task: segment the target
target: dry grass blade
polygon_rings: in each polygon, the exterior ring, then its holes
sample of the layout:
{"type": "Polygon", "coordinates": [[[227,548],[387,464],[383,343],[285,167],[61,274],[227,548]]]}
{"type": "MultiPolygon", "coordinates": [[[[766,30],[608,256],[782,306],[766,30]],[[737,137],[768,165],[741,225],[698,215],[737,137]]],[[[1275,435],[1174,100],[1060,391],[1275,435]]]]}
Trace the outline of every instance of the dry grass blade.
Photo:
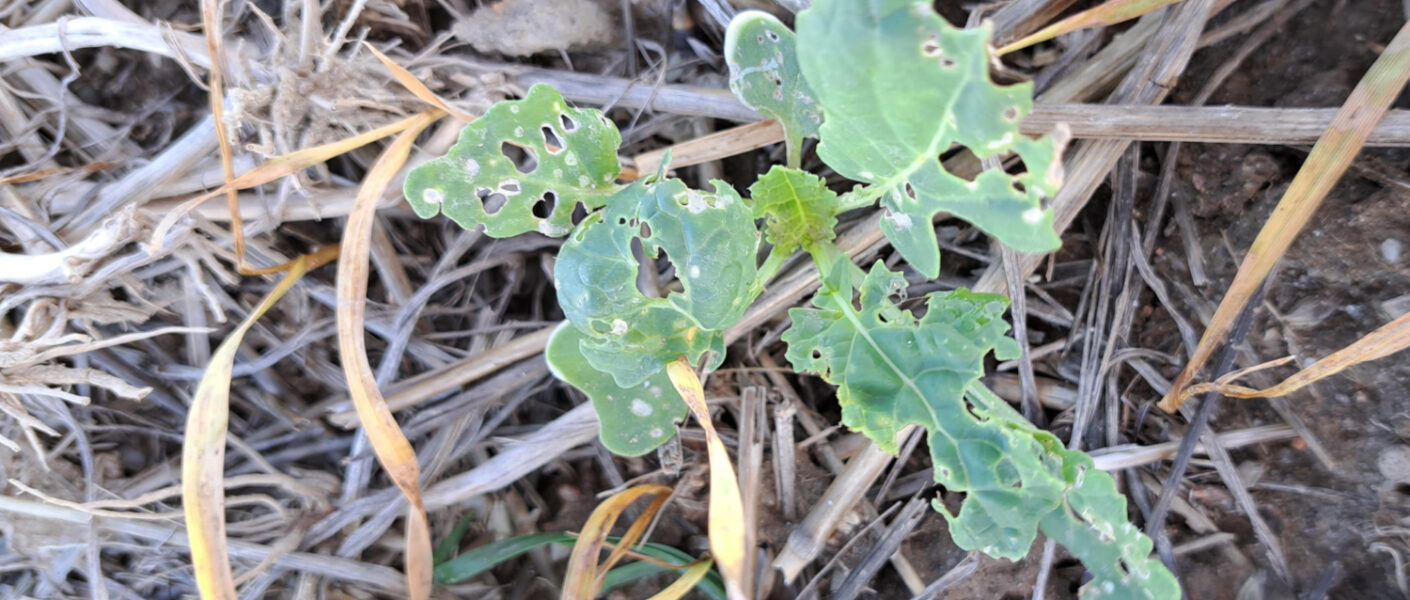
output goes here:
{"type": "Polygon", "coordinates": [[[586,521],[572,550],[564,580],[561,597],[565,600],[589,600],[596,597],[603,584],[603,578],[615,563],[620,560],[642,535],[652,520],[670,497],[671,488],[657,484],[643,484],[626,489],[606,499],[597,506],[586,521]],[[629,505],[645,495],[654,495],[650,505],[632,524],[613,549],[607,560],[599,564],[597,559],[600,552],[607,544],[607,537],[613,525],[629,505]]]}
{"type": "Polygon", "coordinates": [[[345,228],[336,284],[338,306],[337,331],[340,358],[351,398],[376,456],[389,476],[409,501],[407,524],[405,561],[409,598],[423,600],[429,597],[433,565],[429,530],[419,489],[419,468],[413,448],[401,431],[377,387],[366,352],[364,333],[365,308],[371,236],[377,201],[406,161],[416,136],[440,116],[438,109],[418,114],[382,153],[365,176],[345,228]]]}
{"type": "Polygon", "coordinates": [[[229,412],[229,391],[235,355],[245,334],[306,272],[336,258],[338,246],[331,246],[311,255],[302,256],[291,262],[287,273],[277,285],[234,331],[217,348],[196,390],[188,417],[183,443],[182,468],[182,498],[196,581],[203,598],[235,599],[236,595],[225,535],[224,498],[224,460],[229,412]]]}
{"type": "Polygon", "coordinates": [[[1183,0],[1112,0],[1100,5],[1073,15],[1003,47],[998,50],[998,55],[1006,54],[1039,43],[1050,40],[1060,35],[1091,27],[1112,25],[1136,18],[1167,5],[1183,0]]]}
{"type": "Polygon", "coordinates": [[[1254,371],[1284,364],[1292,358],[1280,359],[1233,373],[1214,382],[1195,384],[1188,387],[1180,394],[1179,401],[1183,402],[1192,396],[1208,392],[1217,392],[1226,396],[1238,398],[1268,398],[1286,396],[1312,383],[1360,363],[1380,359],[1410,347],[1410,313],[1407,313],[1347,346],[1323,358],[1274,386],[1259,390],[1232,384],[1235,380],[1254,371]]]}
{"type": "Polygon", "coordinates": [[[705,432],[710,466],[710,495],[708,507],[708,534],[711,550],[725,583],[727,593],[731,600],[741,600],[749,597],[743,589],[746,547],[745,524],[742,497],[737,476],[725,447],[712,423],[701,383],[693,368],[685,359],[681,358],[666,365],[668,376],[705,432]]]}
{"type": "Polygon", "coordinates": [[[647,600],[676,600],[683,597],[694,588],[697,583],[708,573],[713,561],[708,558],[702,558],[691,563],[683,574],[671,585],[652,596],[647,600]]]}
{"type": "Polygon", "coordinates": [[[637,173],[651,174],[657,172],[668,151],[672,155],[670,167],[676,169],[708,162],[735,155],[784,141],[783,128],[775,121],[771,119],[739,126],[670,146],[637,155],[631,160],[637,173]]]}
{"type": "MultiPolygon", "coordinates": [[[[230,191],[250,188],[268,183],[316,165],[370,143],[401,132],[426,118],[427,113],[421,113],[358,135],[334,142],[281,155],[238,176],[218,188],[192,198],[166,213],[154,229],[149,246],[153,252],[161,251],[161,242],[176,222],[205,201],[230,191]]],[[[247,274],[262,274],[258,270],[247,274]]]]}
{"type": "Polygon", "coordinates": [[[1182,391],[1203,367],[1251,297],[1361,149],[1373,129],[1410,78],[1410,24],[1405,24],[1354,89],[1328,130],[1313,148],[1254,242],[1187,365],[1159,405],[1166,412],[1175,412],[1183,402],[1182,391]]]}
{"type": "Polygon", "coordinates": [[[465,122],[473,121],[475,116],[456,109],[440,98],[406,69],[392,60],[369,43],[365,42],[363,44],[392,74],[399,83],[418,98],[465,122]]]}
{"type": "MultiPolygon", "coordinates": [[[[215,130],[224,178],[227,185],[234,178],[233,157],[229,136],[224,120],[223,47],[222,41],[220,0],[202,0],[200,8],[207,47],[211,62],[208,78],[208,97],[215,130]]],[[[253,273],[246,263],[245,242],[243,232],[243,223],[239,215],[239,197],[236,189],[230,188],[225,191],[231,219],[230,224],[235,254],[236,270],[244,275],[253,273]]]]}

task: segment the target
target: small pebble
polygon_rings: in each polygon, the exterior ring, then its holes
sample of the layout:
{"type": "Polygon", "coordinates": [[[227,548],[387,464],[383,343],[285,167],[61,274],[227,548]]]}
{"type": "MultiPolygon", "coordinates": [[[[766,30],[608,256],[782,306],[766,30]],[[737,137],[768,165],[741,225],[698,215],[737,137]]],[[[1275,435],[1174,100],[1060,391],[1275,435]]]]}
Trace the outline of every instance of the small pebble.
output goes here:
{"type": "Polygon", "coordinates": [[[1410,447],[1402,446],[1393,446],[1383,450],[1377,461],[1378,470],[1390,483],[1398,483],[1410,481],[1410,447]]]}
{"type": "Polygon", "coordinates": [[[1400,262],[1403,251],[1403,245],[1401,241],[1393,239],[1387,239],[1381,243],[1380,248],[1381,256],[1386,262],[1394,264],[1400,262]]]}

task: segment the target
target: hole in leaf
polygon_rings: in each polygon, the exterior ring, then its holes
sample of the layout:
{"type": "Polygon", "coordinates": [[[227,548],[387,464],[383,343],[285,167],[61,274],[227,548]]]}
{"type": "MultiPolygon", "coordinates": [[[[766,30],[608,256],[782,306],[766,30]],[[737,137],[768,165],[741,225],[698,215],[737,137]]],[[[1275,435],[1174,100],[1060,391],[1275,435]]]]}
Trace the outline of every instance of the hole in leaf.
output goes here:
{"type": "Polygon", "coordinates": [[[1003,111],[1002,115],[1005,120],[1012,122],[1016,121],[1018,117],[1018,112],[1016,107],[1008,107],[1003,111]]]}
{"type": "Polygon", "coordinates": [[[913,200],[917,199],[917,195],[911,183],[909,181],[904,184],[904,190],[906,194],[909,198],[913,200]]]}
{"type": "Polygon", "coordinates": [[[756,43],[762,45],[764,41],[764,37],[761,33],[760,35],[756,36],[756,43]]]}
{"type": "Polygon", "coordinates": [[[510,142],[503,142],[501,145],[501,153],[512,163],[513,163],[518,171],[525,174],[531,173],[538,167],[538,161],[535,149],[518,145],[510,142]]]}
{"type": "Polygon", "coordinates": [[[566,114],[560,114],[559,119],[564,132],[566,133],[570,133],[576,130],[579,124],[571,117],[566,114]]]}
{"type": "Polygon", "coordinates": [[[555,155],[560,153],[564,149],[566,145],[553,128],[546,124],[541,127],[541,132],[543,136],[548,152],[555,155]]]}
{"type": "Polygon", "coordinates": [[[816,348],[814,348],[811,353],[811,357],[815,360],[820,360],[823,356],[820,350],[816,348]]]}
{"type": "Polygon", "coordinates": [[[1016,178],[1012,178],[1011,181],[1011,186],[1018,194],[1022,195],[1026,195],[1026,188],[1023,183],[1016,178]]]}
{"type": "Polygon", "coordinates": [[[923,55],[929,58],[936,58],[940,56],[942,51],[938,40],[933,36],[923,42],[921,46],[921,50],[923,55]]]}
{"type": "Polygon", "coordinates": [[[649,239],[652,234],[651,228],[647,222],[640,223],[639,237],[642,239],[649,239]]]}
{"type": "Polygon", "coordinates": [[[504,195],[488,188],[477,188],[475,192],[477,197],[481,203],[485,213],[488,216],[494,216],[502,209],[509,199],[504,195]]]}
{"type": "Polygon", "coordinates": [[[657,283],[660,294],[664,296],[672,292],[683,292],[683,282],[678,279],[678,272],[675,261],[668,255],[665,248],[655,247],[656,259],[654,263],[657,271],[657,283]]]}
{"type": "Polygon", "coordinates": [[[539,219],[546,219],[550,217],[553,211],[555,198],[552,192],[548,192],[541,198],[532,204],[531,211],[533,216],[539,219]]]}
{"type": "Polygon", "coordinates": [[[957,65],[957,61],[951,57],[945,56],[940,58],[940,66],[945,69],[953,68],[957,65]]]}
{"type": "Polygon", "coordinates": [[[771,30],[766,30],[764,35],[772,42],[779,42],[780,38],[779,34],[771,30]]]}

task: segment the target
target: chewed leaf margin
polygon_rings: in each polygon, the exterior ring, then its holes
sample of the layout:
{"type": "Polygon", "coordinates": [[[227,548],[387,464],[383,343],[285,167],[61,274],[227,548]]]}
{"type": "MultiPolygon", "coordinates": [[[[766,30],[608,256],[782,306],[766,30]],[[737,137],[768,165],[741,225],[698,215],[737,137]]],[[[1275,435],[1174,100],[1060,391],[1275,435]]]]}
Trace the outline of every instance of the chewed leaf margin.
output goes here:
{"type": "Polygon", "coordinates": [[[604,446],[614,454],[631,457],[644,455],[667,441],[675,434],[676,424],[688,414],[686,406],[664,371],[649,378],[641,385],[624,388],[616,384],[611,375],[593,368],[579,350],[584,335],[566,320],[554,332],[545,348],[545,358],[554,376],[585,393],[592,403],[600,423],[599,437],[604,446]]]}
{"type": "Polygon", "coordinates": [[[614,183],[621,171],[617,153],[621,140],[617,127],[598,110],[570,108],[560,94],[548,84],[534,84],[522,100],[499,102],[463,129],[457,142],[445,156],[425,163],[409,172],[404,187],[405,196],[418,216],[426,219],[442,212],[467,230],[481,224],[489,236],[500,238],[533,232],[560,238],[573,228],[572,213],[579,202],[593,209],[622,187],[614,183]],[[506,153],[511,147],[530,156],[534,164],[525,170],[506,153]]]}
{"type": "Polygon", "coordinates": [[[818,0],[797,18],[799,63],[824,112],[817,154],[840,174],[870,186],[870,197],[880,198],[886,213],[880,228],[915,269],[932,278],[939,274],[939,251],[931,221],[941,211],[963,218],[1018,251],[1051,252],[1060,245],[1046,200],[1055,196],[1063,175],[1058,155],[1066,139],[1061,133],[1034,140],[1019,133],[1018,124],[1032,109],[1031,84],[997,86],[989,77],[991,55],[988,26],[960,30],[948,24],[924,0],[818,0]],[[938,156],[960,145],[982,158],[1016,154],[1023,162],[1023,172],[1013,176],[998,168],[990,168],[971,181],[946,172],[938,156]]]}
{"type": "Polygon", "coordinates": [[[863,277],[845,257],[825,272],[823,285],[810,306],[789,310],[793,324],[781,338],[788,344],[786,356],[797,371],[815,373],[837,386],[844,424],[865,434],[886,451],[895,452],[900,429],[913,424],[926,428],[937,483],[966,496],[956,514],[937,499],[932,505],[948,520],[951,537],[962,548],[1016,561],[1027,554],[1039,529],[1068,548],[1097,576],[1083,591],[1084,597],[1123,597],[1171,600],[1180,596],[1172,574],[1150,556],[1151,541],[1126,521],[1125,502],[1108,475],[1095,470],[1086,454],[1066,450],[1054,436],[1033,426],[1013,409],[978,383],[990,351],[999,359],[1016,358],[1019,346],[1006,335],[1009,327],[1002,317],[1008,302],[1001,296],[960,290],[926,295],[921,318],[902,308],[892,299],[904,293],[907,280],[878,263],[863,277]]]}

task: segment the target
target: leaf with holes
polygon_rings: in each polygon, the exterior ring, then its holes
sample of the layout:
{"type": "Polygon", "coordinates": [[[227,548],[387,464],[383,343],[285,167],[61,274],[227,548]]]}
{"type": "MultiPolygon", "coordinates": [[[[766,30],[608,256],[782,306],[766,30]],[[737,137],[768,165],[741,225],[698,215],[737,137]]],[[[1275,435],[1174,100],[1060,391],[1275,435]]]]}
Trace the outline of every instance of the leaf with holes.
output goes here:
{"type": "Polygon", "coordinates": [[[1118,492],[1111,475],[1096,469],[1091,458],[1081,452],[1062,449],[1057,439],[1052,437],[1053,451],[1062,455],[1065,486],[1062,504],[1042,519],[1041,528],[1045,535],[1061,544],[1083,563],[1094,578],[1081,588],[1081,598],[1131,598],[1157,600],[1181,598],[1178,582],[1166,566],[1151,556],[1153,542],[1127,520],[1126,499],[1118,492]]]}
{"type": "Polygon", "coordinates": [[[1008,303],[1002,296],[958,290],[926,297],[926,314],[920,319],[901,309],[889,298],[905,291],[905,278],[877,262],[863,280],[854,306],[853,267],[848,261],[832,268],[813,302],[815,308],[790,309],[793,326],[782,336],[788,347],[786,356],[798,371],[816,373],[837,386],[844,425],[862,432],[888,452],[897,452],[897,434],[908,424],[926,427],[937,481],[950,490],[968,494],[957,517],[939,508],[951,522],[951,533],[962,548],[983,550],[992,556],[1016,559],[1027,554],[1041,518],[1058,504],[1057,486],[1030,447],[1016,448],[1014,436],[1003,423],[977,418],[963,398],[967,388],[982,376],[985,356],[993,350],[1000,359],[1017,358],[1018,345],[1005,335],[1009,325],[1000,318],[1008,303]]]}
{"type": "Polygon", "coordinates": [[[725,56],[730,72],[730,88],[744,104],[778,121],[785,131],[790,166],[797,167],[803,138],[816,136],[823,117],[815,97],[799,69],[796,35],[771,14],[752,10],[739,13],[730,23],[725,37],[725,56]]]}
{"type": "Polygon", "coordinates": [[[749,188],[755,218],[765,218],[765,238],[780,252],[791,253],[799,249],[811,250],[834,240],[837,221],[835,216],[838,206],[837,195],[826,187],[822,179],[811,173],[775,165],[749,188]]]}
{"type": "MultiPolygon", "coordinates": [[[[716,193],[688,189],[680,180],[671,179],[657,182],[636,182],[611,198],[604,210],[587,215],[560,249],[555,269],[555,283],[565,316],[585,335],[580,350],[592,367],[611,374],[620,387],[635,387],[661,371],[666,363],[685,355],[692,363],[708,350],[714,353],[710,369],[718,366],[724,354],[723,330],[736,322],[753,299],[752,287],[756,277],[759,237],[749,208],[729,185],[715,180],[716,193]],[[651,260],[665,253],[679,282],[679,291],[671,290],[662,297],[649,297],[638,288],[638,262],[632,250],[635,245],[651,260]]],[[[656,277],[654,268],[646,276],[656,277]]]]}
{"type": "Polygon", "coordinates": [[[1055,435],[1034,427],[1006,402],[982,386],[971,386],[969,397],[987,418],[1006,423],[1017,434],[1028,434],[1036,444],[1034,452],[1041,452],[1054,459],[1048,461],[1052,476],[1060,482],[1062,502],[1042,519],[1039,526],[1046,536],[1061,544],[1082,561],[1094,578],[1080,589],[1082,598],[1104,598],[1171,599],[1180,597],[1178,582],[1164,565],[1151,556],[1153,542],[1127,520],[1127,504],[1110,475],[1097,469],[1091,458],[1083,452],[1066,449],[1055,435]]]}
{"type": "Polygon", "coordinates": [[[675,433],[675,423],[685,417],[688,409],[663,370],[641,384],[625,388],[617,385],[611,376],[592,367],[579,349],[584,337],[577,328],[566,322],[557,328],[546,346],[545,357],[554,376],[584,392],[592,402],[600,423],[600,438],[604,446],[615,454],[623,456],[641,456],[669,440],[675,433]]]}
{"type": "Polygon", "coordinates": [[[1058,157],[1065,135],[1059,134],[1035,140],[1019,134],[1018,123],[1032,110],[1031,84],[1000,86],[989,80],[990,56],[988,27],[961,31],[949,25],[923,0],[818,0],[797,18],[799,60],[802,71],[824,111],[818,152],[823,161],[847,178],[870,184],[869,193],[881,199],[886,212],[880,227],[896,248],[918,271],[932,278],[939,274],[939,251],[931,221],[942,210],[965,219],[1019,251],[1051,252],[1059,246],[1051,212],[1042,201],[1055,195],[1061,179],[1061,163],[1058,157]],[[965,147],[982,159],[1015,152],[1026,171],[1013,176],[998,168],[986,169],[971,182],[947,172],[937,158],[955,146],[965,147]]]}
{"type": "Polygon", "coordinates": [[[1097,597],[1112,589],[1150,593],[1117,597],[1179,598],[1168,570],[1149,557],[1151,542],[1125,521],[1124,502],[1107,475],[1094,470],[1090,459],[1080,452],[1066,451],[1052,434],[1038,430],[980,384],[986,355],[992,351],[1000,360],[1018,357],[1018,344],[1006,336],[1009,325],[1001,318],[1008,305],[1005,297],[963,290],[928,294],[919,319],[890,299],[904,292],[906,279],[877,262],[854,292],[858,269],[844,258],[830,268],[811,308],[790,309],[793,326],[782,336],[788,347],[786,356],[798,371],[816,373],[837,386],[844,424],[867,435],[883,449],[896,453],[898,433],[909,424],[925,427],[937,483],[966,496],[958,512],[953,514],[937,499],[932,505],[948,520],[952,537],[960,547],[1014,560],[1026,556],[1039,528],[1072,550],[1099,579],[1085,589],[1086,597],[1097,597]]]}
{"type": "Polygon", "coordinates": [[[614,181],[621,171],[616,152],[621,141],[618,129],[597,110],[568,108],[560,94],[547,84],[535,84],[522,100],[496,103],[486,114],[467,125],[448,154],[411,170],[405,182],[405,196],[419,217],[429,218],[441,212],[467,229],[481,224],[491,237],[508,237],[533,231],[558,238],[572,230],[572,212],[579,201],[591,209],[602,205],[606,198],[621,188],[614,181]]]}

